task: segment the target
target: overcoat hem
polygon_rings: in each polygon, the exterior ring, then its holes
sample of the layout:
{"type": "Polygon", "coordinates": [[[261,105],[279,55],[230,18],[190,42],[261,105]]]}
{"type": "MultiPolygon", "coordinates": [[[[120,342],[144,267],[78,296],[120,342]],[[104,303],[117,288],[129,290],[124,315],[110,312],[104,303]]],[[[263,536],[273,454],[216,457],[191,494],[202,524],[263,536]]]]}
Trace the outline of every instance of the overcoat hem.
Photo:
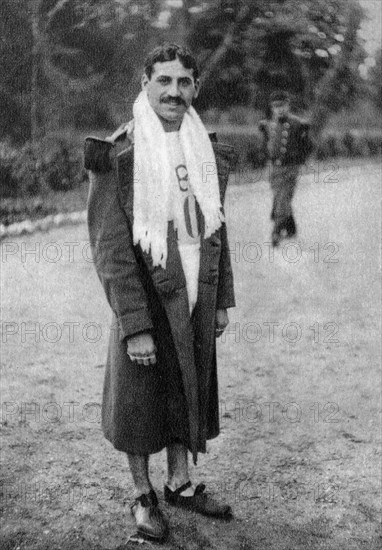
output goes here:
{"type": "MultiPolygon", "coordinates": [[[[110,435],[107,432],[103,431],[104,436],[113,446],[117,451],[123,452],[128,454],[137,455],[147,455],[156,454],[162,451],[175,441],[170,439],[164,442],[153,447],[145,448],[141,446],[137,447],[137,446],[126,445],[126,441],[120,442],[116,440],[110,435]]],[[[208,451],[205,444],[203,445],[199,445],[196,452],[204,454],[208,451]]],[[[206,437],[206,440],[209,441],[214,439],[218,437],[219,431],[215,433],[206,437]]],[[[188,442],[183,440],[182,444],[191,452],[193,452],[188,442]]]]}

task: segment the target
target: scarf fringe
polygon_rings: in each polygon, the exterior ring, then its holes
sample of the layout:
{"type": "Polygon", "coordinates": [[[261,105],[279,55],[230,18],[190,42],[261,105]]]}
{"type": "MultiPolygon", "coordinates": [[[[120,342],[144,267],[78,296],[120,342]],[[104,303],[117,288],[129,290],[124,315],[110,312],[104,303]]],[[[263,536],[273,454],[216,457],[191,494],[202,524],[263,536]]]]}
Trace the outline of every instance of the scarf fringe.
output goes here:
{"type": "MultiPolygon", "coordinates": [[[[167,260],[167,230],[169,217],[171,172],[170,153],[167,149],[165,132],[159,119],[149,103],[146,92],[144,89],[138,96],[133,106],[134,122],[134,219],[133,232],[134,244],[139,244],[145,252],[151,253],[154,266],[159,265],[165,268],[167,260]]],[[[205,221],[205,238],[209,237],[220,227],[224,220],[220,199],[218,177],[215,156],[207,131],[194,108],[190,107],[184,116],[179,133],[180,142],[184,153],[191,189],[198,202],[205,221]]]]}

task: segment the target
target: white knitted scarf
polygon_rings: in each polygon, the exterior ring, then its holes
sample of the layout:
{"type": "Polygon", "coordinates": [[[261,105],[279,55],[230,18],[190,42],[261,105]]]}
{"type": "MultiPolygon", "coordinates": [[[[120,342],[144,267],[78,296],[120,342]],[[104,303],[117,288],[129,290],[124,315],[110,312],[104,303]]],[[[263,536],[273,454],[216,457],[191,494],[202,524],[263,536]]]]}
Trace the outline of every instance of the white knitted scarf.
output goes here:
{"type": "MultiPolygon", "coordinates": [[[[138,96],[133,106],[134,126],[134,217],[133,233],[134,244],[140,244],[143,250],[151,253],[154,266],[159,265],[165,268],[167,259],[167,235],[170,207],[170,182],[172,181],[170,169],[170,154],[166,145],[165,132],[161,122],[149,103],[146,92],[144,89],[138,96]]],[[[219,228],[224,220],[221,205],[215,155],[207,131],[193,107],[189,107],[184,116],[179,132],[179,138],[185,157],[191,190],[195,195],[203,215],[205,224],[204,238],[208,238],[219,228]]]]}

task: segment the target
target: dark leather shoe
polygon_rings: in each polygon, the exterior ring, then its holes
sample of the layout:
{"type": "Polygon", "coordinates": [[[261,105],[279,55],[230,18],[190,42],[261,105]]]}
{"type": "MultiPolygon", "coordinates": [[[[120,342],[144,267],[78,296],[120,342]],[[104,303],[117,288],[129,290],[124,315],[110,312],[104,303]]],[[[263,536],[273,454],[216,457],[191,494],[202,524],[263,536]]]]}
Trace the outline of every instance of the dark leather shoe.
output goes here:
{"type": "Polygon", "coordinates": [[[131,507],[131,512],[136,522],[137,530],[139,534],[146,538],[158,541],[161,541],[165,540],[168,534],[168,523],[163,514],[159,508],[156,493],[152,489],[149,494],[143,494],[135,500],[131,507]]]}
{"type": "Polygon", "coordinates": [[[164,495],[165,499],[169,504],[191,510],[207,516],[225,519],[230,519],[232,516],[232,511],[230,506],[225,504],[220,504],[207,494],[205,492],[205,484],[199,484],[195,489],[194,495],[189,497],[182,496],[181,493],[188,488],[191,487],[191,482],[188,482],[173,492],[166,484],[164,488],[164,495]]]}

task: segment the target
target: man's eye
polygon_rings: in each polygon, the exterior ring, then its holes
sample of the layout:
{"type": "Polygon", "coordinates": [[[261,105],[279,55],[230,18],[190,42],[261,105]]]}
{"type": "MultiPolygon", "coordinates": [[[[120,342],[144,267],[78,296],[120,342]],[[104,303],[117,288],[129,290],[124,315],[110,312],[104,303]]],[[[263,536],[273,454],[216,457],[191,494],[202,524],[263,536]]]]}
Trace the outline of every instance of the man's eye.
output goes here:
{"type": "Polygon", "coordinates": [[[160,84],[165,85],[169,84],[170,80],[167,78],[159,78],[158,81],[160,84]]]}
{"type": "Polygon", "coordinates": [[[185,80],[180,80],[179,85],[183,87],[187,87],[191,85],[191,81],[187,79],[183,79],[185,80]]]}

